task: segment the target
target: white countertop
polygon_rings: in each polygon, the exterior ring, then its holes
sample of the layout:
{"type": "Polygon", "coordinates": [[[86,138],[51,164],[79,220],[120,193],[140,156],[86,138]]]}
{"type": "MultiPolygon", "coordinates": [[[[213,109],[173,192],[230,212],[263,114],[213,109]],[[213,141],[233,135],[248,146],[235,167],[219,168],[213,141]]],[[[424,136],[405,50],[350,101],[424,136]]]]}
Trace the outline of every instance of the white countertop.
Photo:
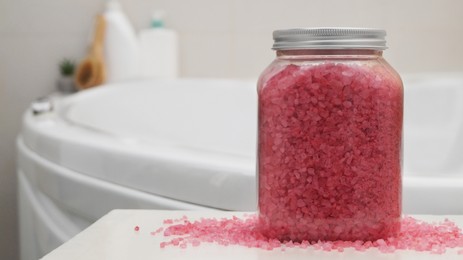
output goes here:
{"type": "MultiPolygon", "coordinates": [[[[246,213],[240,212],[208,211],[173,211],[151,210],[113,210],[82,232],[44,257],[43,260],[105,260],[166,259],[181,259],[190,260],[199,259],[203,260],[212,259],[267,260],[286,259],[324,259],[328,260],[341,259],[381,259],[456,259],[463,260],[463,255],[456,254],[459,249],[449,249],[444,255],[436,255],[425,252],[399,250],[390,254],[381,253],[376,249],[370,249],[364,252],[359,252],[349,248],[343,252],[328,252],[312,249],[288,248],[284,251],[277,249],[271,251],[255,248],[249,248],[241,246],[222,246],[214,244],[201,243],[199,247],[189,247],[185,249],[173,247],[160,248],[160,243],[169,239],[160,234],[154,236],[149,233],[163,226],[163,219],[178,219],[185,215],[192,220],[203,217],[212,217],[216,218],[236,216],[241,216],[246,213]],[[141,227],[138,232],[133,231],[136,226],[141,227]]],[[[420,215],[415,218],[427,221],[441,221],[447,218],[453,221],[459,226],[463,226],[463,215],[443,216],[420,215]]]]}

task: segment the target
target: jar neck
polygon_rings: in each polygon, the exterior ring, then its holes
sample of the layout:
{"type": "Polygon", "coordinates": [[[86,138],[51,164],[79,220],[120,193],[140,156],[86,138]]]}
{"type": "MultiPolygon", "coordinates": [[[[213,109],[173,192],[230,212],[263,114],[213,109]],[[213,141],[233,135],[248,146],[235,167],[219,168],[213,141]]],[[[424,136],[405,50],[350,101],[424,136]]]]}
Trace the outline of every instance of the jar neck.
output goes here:
{"type": "Polygon", "coordinates": [[[300,59],[311,58],[311,59],[319,57],[322,58],[345,58],[368,59],[375,59],[383,56],[382,55],[383,51],[379,50],[359,49],[305,49],[301,50],[279,50],[276,52],[277,58],[284,59],[300,59]]]}

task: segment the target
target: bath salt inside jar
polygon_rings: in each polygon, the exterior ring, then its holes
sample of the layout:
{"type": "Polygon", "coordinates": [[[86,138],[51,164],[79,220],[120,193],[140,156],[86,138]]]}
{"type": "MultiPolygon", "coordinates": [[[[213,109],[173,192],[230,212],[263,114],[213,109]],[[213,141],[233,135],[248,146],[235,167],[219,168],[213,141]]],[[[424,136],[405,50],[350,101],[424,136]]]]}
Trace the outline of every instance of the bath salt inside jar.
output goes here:
{"type": "Polygon", "coordinates": [[[258,85],[259,106],[258,111],[258,161],[259,229],[267,238],[298,241],[339,240],[372,240],[397,236],[400,230],[401,204],[401,179],[403,100],[403,89],[400,77],[381,55],[385,48],[385,30],[358,28],[304,28],[274,31],[273,36],[277,57],[261,75],[258,85]]]}

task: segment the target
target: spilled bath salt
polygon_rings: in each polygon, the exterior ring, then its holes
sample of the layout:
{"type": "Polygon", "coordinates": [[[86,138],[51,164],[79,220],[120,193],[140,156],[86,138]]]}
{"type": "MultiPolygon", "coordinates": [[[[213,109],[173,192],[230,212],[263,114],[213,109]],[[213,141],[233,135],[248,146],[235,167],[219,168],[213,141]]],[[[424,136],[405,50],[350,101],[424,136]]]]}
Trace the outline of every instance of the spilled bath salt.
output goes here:
{"type": "Polygon", "coordinates": [[[184,217],[180,219],[169,219],[164,221],[164,226],[151,233],[155,235],[164,231],[163,236],[168,239],[160,244],[161,248],[172,246],[182,248],[197,247],[202,243],[212,243],[224,246],[237,245],[252,248],[259,248],[267,250],[279,249],[284,251],[288,248],[312,248],[316,250],[342,252],[349,247],[357,251],[364,251],[370,248],[375,248],[384,253],[391,253],[397,250],[409,250],[429,252],[433,254],[444,254],[448,248],[461,248],[456,252],[463,255],[463,234],[461,229],[453,222],[447,219],[439,223],[429,223],[410,217],[406,217],[401,220],[401,230],[398,237],[371,241],[305,241],[300,242],[286,241],[280,241],[276,239],[269,239],[259,232],[257,227],[258,215],[245,215],[242,219],[235,216],[231,218],[204,218],[194,221],[184,217]]]}

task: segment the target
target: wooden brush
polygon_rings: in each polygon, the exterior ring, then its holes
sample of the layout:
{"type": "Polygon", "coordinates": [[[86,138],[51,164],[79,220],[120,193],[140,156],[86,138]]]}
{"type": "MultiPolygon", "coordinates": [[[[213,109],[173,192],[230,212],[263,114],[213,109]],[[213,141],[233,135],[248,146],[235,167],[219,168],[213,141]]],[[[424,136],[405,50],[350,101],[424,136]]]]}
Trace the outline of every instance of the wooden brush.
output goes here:
{"type": "Polygon", "coordinates": [[[88,56],[83,60],[82,60],[77,69],[75,76],[75,84],[79,90],[85,89],[100,85],[105,82],[106,76],[106,71],[104,62],[103,47],[104,38],[106,25],[103,15],[98,15],[96,19],[96,24],[94,38],[88,56]]]}

